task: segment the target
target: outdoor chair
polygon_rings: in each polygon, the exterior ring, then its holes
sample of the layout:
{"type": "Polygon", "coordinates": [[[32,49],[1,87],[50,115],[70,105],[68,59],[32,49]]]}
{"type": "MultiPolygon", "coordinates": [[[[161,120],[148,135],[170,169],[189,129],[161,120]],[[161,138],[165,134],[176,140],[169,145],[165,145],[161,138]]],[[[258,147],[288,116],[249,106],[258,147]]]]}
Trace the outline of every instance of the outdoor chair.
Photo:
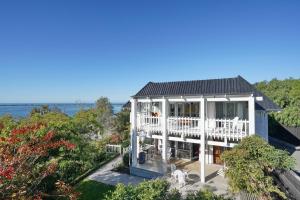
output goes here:
{"type": "Polygon", "coordinates": [[[182,171],[177,169],[177,170],[174,171],[172,175],[172,179],[173,177],[177,183],[178,182],[180,187],[182,187],[186,185],[186,178],[188,174],[186,173],[188,172],[184,172],[182,171]]]}

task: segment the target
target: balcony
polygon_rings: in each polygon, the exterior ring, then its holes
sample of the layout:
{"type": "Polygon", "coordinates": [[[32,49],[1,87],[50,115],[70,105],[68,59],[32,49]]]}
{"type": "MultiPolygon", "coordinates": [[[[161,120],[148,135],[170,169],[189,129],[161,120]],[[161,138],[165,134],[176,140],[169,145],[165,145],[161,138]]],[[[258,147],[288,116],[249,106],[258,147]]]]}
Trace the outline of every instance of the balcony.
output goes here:
{"type": "Polygon", "coordinates": [[[247,120],[239,120],[237,117],[233,119],[209,119],[205,120],[206,129],[205,127],[205,129],[206,137],[212,139],[228,139],[236,141],[240,140],[245,137],[249,135],[249,121],[247,120]]]}
{"type": "MultiPolygon", "coordinates": [[[[232,140],[237,141],[249,135],[249,120],[239,120],[237,117],[233,119],[205,119],[205,132],[206,138],[214,140],[219,139],[232,140]]],[[[166,126],[168,135],[182,136],[187,137],[200,137],[201,129],[201,125],[200,118],[196,117],[167,117],[167,122],[166,126]]],[[[146,132],[149,135],[155,134],[159,135],[162,133],[163,127],[162,125],[163,119],[161,116],[152,116],[137,114],[137,130],[146,132]]]]}
{"type": "Polygon", "coordinates": [[[141,114],[137,114],[137,131],[143,131],[150,134],[161,134],[162,130],[162,117],[156,116],[150,116],[141,114]]]}
{"type": "Polygon", "coordinates": [[[184,135],[185,136],[199,136],[200,134],[201,127],[200,126],[200,118],[192,117],[168,117],[167,122],[167,128],[168,134],[171,134],[181,136],[183,133],[184,135]]]}

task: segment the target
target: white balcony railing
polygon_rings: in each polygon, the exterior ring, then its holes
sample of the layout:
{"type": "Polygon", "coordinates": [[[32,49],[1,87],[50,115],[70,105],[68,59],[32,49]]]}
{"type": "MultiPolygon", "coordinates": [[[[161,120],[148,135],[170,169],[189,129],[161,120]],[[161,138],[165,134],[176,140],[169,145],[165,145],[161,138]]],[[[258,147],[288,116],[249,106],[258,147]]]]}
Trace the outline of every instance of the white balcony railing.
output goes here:
{"type": "MultiPolygon", "coordinates": [[[[207,138],[216,139],[236,140],[237,141],[249,135],[249,120],[240,120],[236,119],[205,119],[205,133],[207,138]]],[[[190,117],[167,117],[167,130],[168,134],[187,137],[185,136],[195,137],[200,136],[201,128],[200,118],[190,117]]],[[[162,117],[144,115],[139,113],[137,116],[137,130],[146,132],[148,134],[161,134],[162,130],[162,117]]]]}
{"type": "Polygon", "coordinates": [[[199,136],[200,134],[200,118],[190,117],[168,117],[167,122],[167,129],[169,134],[182,135],[182,134],[185,136],[199,136]]]}
{"type": "Polygon", "coordinates": [[[145,131],[147,133],[160,133],[162,130],[162,117],[152,116],[145,115],[141,114],[138,114],[137,117],[137,130],[140,131],[145,131]]]}
{"type": "Polygon", "coordinates": [[[235,140],[239,140],[249,135],[249,122],[248,120],[228,119],[207,119],[205,123],[206,130],[206,134],[207,138],[228,139],[235,140]]]}

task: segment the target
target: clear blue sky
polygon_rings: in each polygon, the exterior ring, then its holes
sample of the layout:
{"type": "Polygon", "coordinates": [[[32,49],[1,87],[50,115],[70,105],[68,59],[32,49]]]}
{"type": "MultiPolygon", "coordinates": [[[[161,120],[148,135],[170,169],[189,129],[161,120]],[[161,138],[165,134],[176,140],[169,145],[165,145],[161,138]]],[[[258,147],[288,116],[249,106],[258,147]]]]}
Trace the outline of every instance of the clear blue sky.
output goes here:
{"type": "Polygon", "coordinates": [[[0,102],[92,102],[101,96],[108,96],[113,102],[124,102],[149,81],[160,81],[202,79],[225,77],[232,77],[241,75],[251,82],[276,78],[300,77],[300,0],[285,1],[269,0],[233,1],[229,0],[223,1],[177,1],[173,0],[167,1],[142,0],[134,1],[117,1],[113,0],[101,1],[52,0],[22,1],[0,1],[0,102]]]}

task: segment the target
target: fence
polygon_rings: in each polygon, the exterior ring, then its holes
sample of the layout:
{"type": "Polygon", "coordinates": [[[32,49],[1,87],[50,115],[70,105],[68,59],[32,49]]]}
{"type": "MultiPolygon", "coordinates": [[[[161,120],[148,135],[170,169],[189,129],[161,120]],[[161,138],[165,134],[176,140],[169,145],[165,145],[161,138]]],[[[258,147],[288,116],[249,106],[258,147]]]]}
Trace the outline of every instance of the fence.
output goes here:
{"type": "Polygon", "coordinates": [[[126,147],[124,148],[120,145],[107,144],[106,147],[106,152],[109,153],[116,153],[122,155],[123,155],[129,151],[129,147],[126,147]]]}

